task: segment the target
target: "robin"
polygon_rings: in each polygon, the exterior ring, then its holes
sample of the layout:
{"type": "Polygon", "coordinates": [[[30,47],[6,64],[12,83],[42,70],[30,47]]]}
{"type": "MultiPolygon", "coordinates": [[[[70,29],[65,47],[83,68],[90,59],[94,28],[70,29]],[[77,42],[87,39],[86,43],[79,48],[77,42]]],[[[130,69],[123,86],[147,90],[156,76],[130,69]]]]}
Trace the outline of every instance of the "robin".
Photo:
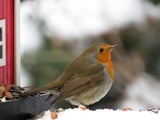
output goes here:
{"type": "Polygon", "coordinates": [[[53,94],[59,95],[57,97],[51,104],[56,103],[62,100],[68,100],[71,104],[76,105],[89,105],[99,101],[102,98],[107,94],[112,85],[114,81],[114,68],[111,59],[111,51],[118,45],[111,45],[104,43],[95,43],[89,47],[78,57],[67,66],[57,80],[45,86],[26,92],[21,95],[23,96],[27,96],[43,91],[50,91],[50,94],[47,100],[50,99],[53,94]]]}

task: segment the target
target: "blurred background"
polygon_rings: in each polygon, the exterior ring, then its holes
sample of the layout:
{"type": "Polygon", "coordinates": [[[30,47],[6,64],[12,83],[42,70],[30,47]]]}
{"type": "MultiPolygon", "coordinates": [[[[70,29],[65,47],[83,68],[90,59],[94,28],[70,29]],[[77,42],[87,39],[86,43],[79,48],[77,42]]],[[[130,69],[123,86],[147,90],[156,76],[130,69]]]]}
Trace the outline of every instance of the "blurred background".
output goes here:
{"type": "MultiPolygon", "coordinates": [[[[118,44],[118,47],[112,53],[112,59],[115,69],[115,81],[109,93],[101,100],[93,105],[88,106],[90,109],[103,108],[107,108],[120,109],[124,107],[130,107],[134,109],[142,109],[160,107],[160,0],[123,0],[119,1],[115,0],[21,0],[20,13],[20,26],[21,34],[20,32],[21,48],[21,87],[31,86],[38,87],[49,83],[56,79],[62,72],[66,65],[74,59],[92,43],[104,41],[110,44],[118,44]]],[[[59,106],[63,108],[73,107],[72,105],[65,101],[59,103],[59,106]]]]}

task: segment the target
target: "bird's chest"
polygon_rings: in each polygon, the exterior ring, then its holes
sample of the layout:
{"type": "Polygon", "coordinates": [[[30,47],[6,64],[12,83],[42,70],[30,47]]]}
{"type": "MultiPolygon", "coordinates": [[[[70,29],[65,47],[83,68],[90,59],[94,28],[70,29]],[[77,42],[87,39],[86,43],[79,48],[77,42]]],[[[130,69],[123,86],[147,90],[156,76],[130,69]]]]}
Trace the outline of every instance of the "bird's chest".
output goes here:
{"type": "Polygon", "coordinates": [[[78,96],[80,96],[79,98],[79,102],[80,100],[82,104],[83,103],[86,105],[92,104],[96,102],[97,102],[107,94],[112,85],[112,84],[111,80],[107,80],[109,79],[105,80],[100,84],[96,86],[89,89],[90,90],[85,91],[78,96]]]}
{"type": "Polygon", "coordinates": [[[113,82],[110,76],[108,71],[105,68],[103,71],[104,78],[103,82],[93,87],[91,87],[85,90],[77,95],[72,97],[69,101],[73,104],[78,105],[82,104],[87,105],[93,104],[93,103],[97,102],[106,95],[111,87],[113,82]]]}

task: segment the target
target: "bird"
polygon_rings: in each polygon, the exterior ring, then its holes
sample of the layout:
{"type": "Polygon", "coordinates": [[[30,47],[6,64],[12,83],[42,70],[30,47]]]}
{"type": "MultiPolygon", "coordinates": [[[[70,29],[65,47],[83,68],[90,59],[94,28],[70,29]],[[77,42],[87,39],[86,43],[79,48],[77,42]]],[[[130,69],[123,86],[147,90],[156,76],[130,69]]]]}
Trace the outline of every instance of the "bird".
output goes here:
{"type": "Polygon", "coordinates": [[[113,64],[111,60],[111,54],[112,50],[116,48],[118,44],[112,45],[111,45],[107,43],[100,42],[98,42],[91,45],[74,60],[70,63],[68,65],[64,70],[60,76],[56,80],[52,82],[47,85],[37,88],[34,89],[23,93],[22,96],[25,97],[44,91],[49,91],[49,95],[47,99],[46,100],[50,99],[53,95],[57,95],[57,96],[53,101],[51,104],[61,102],[59,101],[65,100],[69,101],[72,104],[76,106],[83,105],[89,105],[93,104],[97,102],[107,94],[111,87],[114,81],[114,68],[113,64]]]}

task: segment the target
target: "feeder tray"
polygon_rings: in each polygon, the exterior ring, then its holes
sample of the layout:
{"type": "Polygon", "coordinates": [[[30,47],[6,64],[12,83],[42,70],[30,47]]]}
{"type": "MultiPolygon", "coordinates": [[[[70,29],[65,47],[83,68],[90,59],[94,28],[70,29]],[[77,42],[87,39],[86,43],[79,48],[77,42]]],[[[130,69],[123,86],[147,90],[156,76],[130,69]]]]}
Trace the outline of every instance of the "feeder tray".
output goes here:
{"type": "Polygon", "coordinates": [[[49,94],[45,93],[41,94],[37,96],[33,97],[29,97],[22,99],[8,100],[5,102],[0,102],[0,120],[28,120],[34,117],[34,116],[43,112],[46,110],[53,108],[55,108],[55,104],[51,105],[50,103],[54,100],[54,97],[51,99],[47,101],[45,101],[47,98],[49,94]]]}

